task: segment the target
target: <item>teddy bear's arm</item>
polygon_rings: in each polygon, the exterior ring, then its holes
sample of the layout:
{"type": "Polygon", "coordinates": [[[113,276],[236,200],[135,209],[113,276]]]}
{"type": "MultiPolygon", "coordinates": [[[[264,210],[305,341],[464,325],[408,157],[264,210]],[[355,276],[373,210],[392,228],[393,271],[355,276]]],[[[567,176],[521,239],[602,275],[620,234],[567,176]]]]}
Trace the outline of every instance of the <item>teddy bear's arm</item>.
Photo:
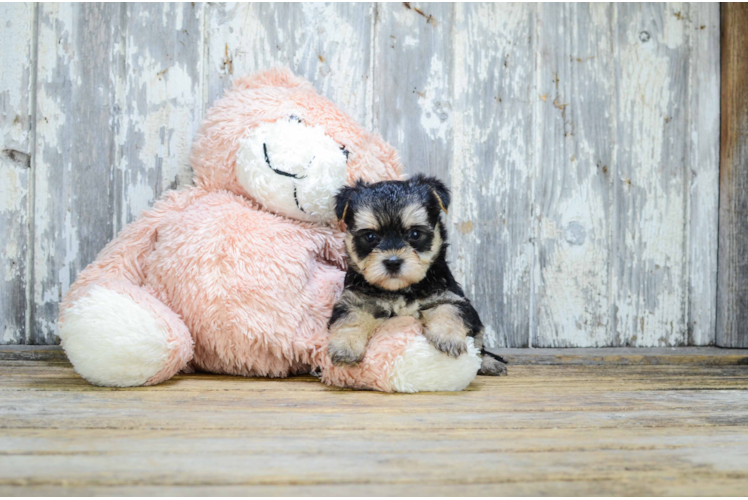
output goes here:
{"type": "Polygon", "coordinates": [[[311,224],[305,224],[312,240],[316,242],[318,255],[318,260],[325,263],[333,266],[341,270],[345,271],[347,267],[345,245],[344,241],[345,233],[337,229],[326,226],[315,226],[311,224]]]}

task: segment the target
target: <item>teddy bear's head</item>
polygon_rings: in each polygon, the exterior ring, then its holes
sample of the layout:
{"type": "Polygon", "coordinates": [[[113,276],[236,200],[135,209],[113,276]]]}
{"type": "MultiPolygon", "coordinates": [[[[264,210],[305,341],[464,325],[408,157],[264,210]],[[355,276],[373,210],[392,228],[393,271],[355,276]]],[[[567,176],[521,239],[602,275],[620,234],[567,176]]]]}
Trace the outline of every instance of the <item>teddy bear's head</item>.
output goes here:
{"type": "Polygon", "coordinates": [[[372,182],[401,178],[401,168],[396,151],[379,137],[363,129],[327,99],[319,95],[311,84],[284,69],[275,69],[237,80],[232,88],[211,108],[193,147],[192,158],[196,185],[209,190],[225,189],[251,199],[268,211],[299,220],[325,223],[334,220],[334,195],[344,185],[360,179],[372,182]]]}

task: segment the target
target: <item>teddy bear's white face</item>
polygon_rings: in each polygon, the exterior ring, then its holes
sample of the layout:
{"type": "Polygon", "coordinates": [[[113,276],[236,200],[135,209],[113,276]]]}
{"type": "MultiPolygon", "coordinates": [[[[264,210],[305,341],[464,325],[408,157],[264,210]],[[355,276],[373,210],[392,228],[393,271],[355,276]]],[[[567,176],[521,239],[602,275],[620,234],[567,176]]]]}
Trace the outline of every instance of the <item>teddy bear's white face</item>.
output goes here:
{"type": "Polygon", "coordinates": [[[334,195],[345,184],[348,150],[325,134],[323,127],[306,125],[296,118],[292,117],[274,122],[264,123],[254,128],[241,140],[236,161],[236,172],[239,182],[249,195],[270,211],[287,217],[310,222],[330,222],[334,217],[334,195]]]}

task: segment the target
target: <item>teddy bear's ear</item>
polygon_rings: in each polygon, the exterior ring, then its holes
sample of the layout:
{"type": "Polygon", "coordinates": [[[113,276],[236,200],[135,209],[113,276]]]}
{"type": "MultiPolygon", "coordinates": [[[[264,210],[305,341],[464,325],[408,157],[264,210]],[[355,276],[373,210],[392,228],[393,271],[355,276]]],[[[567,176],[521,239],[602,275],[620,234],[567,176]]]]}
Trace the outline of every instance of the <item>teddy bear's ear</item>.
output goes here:
{"type": "Polygon", "coordinates": [[[369,134],[372,154],[381,162],[381,169],[375,173],[379,177],[375,180],[403,180],[404,176],[401,162],[398,153],[395,148],[386,142],[378,133],[369,134]]]}
{"type": "Polygon", "coordinates": [[[346,216],[352,213],[350,209],[349,209],[352,197],[356,191],[356,187],[345,186],[339,190],[335,197],[336,206],[335,213],[338,220],[345,221],[346,216]]]}
{"type": "Polygon", "coordinates": [[[234,83],[234,88],[240,89],[251,89],[265,87],[282,87],[286,88],[303,87],[308,87],[313,90],[312,85],[304,79],[293,74],[288,68],[280,67],[251,75],[237,79],[234,83]]]}

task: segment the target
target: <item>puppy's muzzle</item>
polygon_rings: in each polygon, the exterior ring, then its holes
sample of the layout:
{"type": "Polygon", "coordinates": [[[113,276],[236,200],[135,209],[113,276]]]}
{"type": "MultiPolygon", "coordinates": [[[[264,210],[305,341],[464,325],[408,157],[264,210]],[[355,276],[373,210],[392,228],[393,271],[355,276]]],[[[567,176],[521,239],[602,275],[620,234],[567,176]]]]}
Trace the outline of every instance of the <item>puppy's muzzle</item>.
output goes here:
{"type": "Polygon", "coordinates": [[[394,274],[398,273],[401,268],[404,260],[399,257],[395,256],[390,256],[383,261],[383,265],[390,274],[394,274]]]}

